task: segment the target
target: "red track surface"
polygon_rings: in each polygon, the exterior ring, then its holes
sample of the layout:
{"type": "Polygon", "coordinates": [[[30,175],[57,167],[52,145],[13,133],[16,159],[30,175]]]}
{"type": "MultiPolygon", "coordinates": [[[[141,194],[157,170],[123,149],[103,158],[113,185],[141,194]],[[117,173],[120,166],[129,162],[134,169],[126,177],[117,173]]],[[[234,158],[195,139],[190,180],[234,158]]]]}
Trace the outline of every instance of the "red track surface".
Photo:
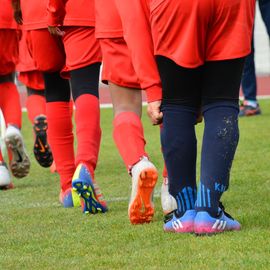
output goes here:
{"type": "MultiPolygon", "coordinates": [[[[270,75],[268,76],[259,76],[257,77],[258,87],[258,96],[269,96],[270,98],[270,75]]],[[[103,104],[110,104],[111,102],[110,94],[109,93],[108,88],[107,86],[102,84],[100,88],[100,103],[103,104]]],[[[22,86],[20,87],[19,87],[21,99],[21,103],[23,107],[24,108],[25,108],[26,94],[25,88],[22,86]]],[[[144,102],[145,100],[145,95],[144,97],[144,102]]]]}

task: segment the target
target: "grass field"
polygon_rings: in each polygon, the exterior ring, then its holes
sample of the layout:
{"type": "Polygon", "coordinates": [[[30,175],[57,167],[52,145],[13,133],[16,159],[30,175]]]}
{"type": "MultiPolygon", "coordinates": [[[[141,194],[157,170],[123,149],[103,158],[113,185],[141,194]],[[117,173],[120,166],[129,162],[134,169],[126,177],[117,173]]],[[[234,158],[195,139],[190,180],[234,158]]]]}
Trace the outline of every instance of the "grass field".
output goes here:
{"type": "MultiPolygon", "coordinates": [[[[23,132],[32,163],[30,175],[22,180],[14,180],[16,189],[0,192],[0,270],[13,269],[75,269],[197,269],[270,269],[270,209],[269,205],[270,181],[270,100],[264,100],[260,102],[263,112],[261,116],[240,119],[240,140],[231,175],[231,189],[223,196],[223,201],[228,211],[241,222],[243,229],[236,233],[227,233],[210,237],[197,237],[193,235],[180,235],[163,233],[163,219],[160,202],[160,187],[162,179],[160,176],[155,195],[156,213],[152,224],[131,226],[127,216],[127,209],[130,190],[130,179],[113,142],[111,125],[112,119],[112,109],[102,109],[102,125],[103,133],[100,157],[96,177],[107,200],[110,210],[107,214],[83,215],[80,209],[65,209],[58,203],[59,183],[58,176],[38,166],[31,151],[33,139],[31,127],[25,113],[23,132]]],[[[148,152],[161,173],[162,167],[158,128],[151,126],[146,116],[143,116],[148,152]]],[[[197,126],[199,148],[201,139],[203,124],[197,126]]]]}

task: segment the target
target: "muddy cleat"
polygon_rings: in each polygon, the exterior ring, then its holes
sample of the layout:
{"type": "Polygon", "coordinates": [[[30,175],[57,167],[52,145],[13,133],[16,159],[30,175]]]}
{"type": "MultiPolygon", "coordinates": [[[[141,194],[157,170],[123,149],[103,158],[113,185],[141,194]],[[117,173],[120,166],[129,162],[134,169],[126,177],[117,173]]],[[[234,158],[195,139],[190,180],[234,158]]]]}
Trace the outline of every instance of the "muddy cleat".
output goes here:
{"type": "Polygon", "coordinates": [[[217,217],[212,217],[208,212],[204,211],[197,212],[194,222],[194,230],[195,234],[200,235],[209,235],[214,234],[221,233],[225,231],[238,231],[242,228],[241,227],[240,223],[232,218],[229,214],[225,212],[224,208],[221,203],[221,205],[219,208],[219,213],[217,217]]]}
{"type": "Polygon", "coordinates": [[[94,179],[93,180],[90,174],[90,173],[84,164],[79,164],[77,167],[72,180],[72,187],[75,192],[81,197],[81,202],[82,208],[84,213],[88,213],[95,214],[100,212],[103,213],[107,211],[108,211],[107,205],[105,199],[104,201],[103,196],[97,184],[94,179]]]}
{"type": "Polygon", "coordinates": [[[164,215],[165,215],[177,209],[177,204],[175,199],[169,192],[168,178],[164,176],[163,181],[161,188],[161,203],[164,215]]]}
{"type": "Polygon", "coordinates": [[[19,129],[11,125],[9,125],[6,131],[5,138],[5,142],[8,150],[10,150],[12,155],[12,158],[10,162],[10,169],[13,175],[18,178],[22,178],[26,176],[29,172],[30,168],[30,161],[26,151],[21,133],[19,129]]]}
{"type": "Polygon", "coordinates": [[[182,216],[178,216],[177,211],[174,211],[166,215],[164,219],[164,223],[165,223],[163,228],[165,232],[184,233],[193,233],[194,231],[194,219],[196,215],[196,211],[194,210],[187,210],[182,216]]]}
{"type": "Polygon", "coordinates": [[[70,188],[65,191],[61,191],[59,195],[59,200],[62,205],[66,208],[73,207],[80,207],[81,205],[80,197],[78,195],[72,188],[70,188]]]}
{"type": "Polygon", "coordinates": [[[5,163],[1,161],[0,164],[0,189],[3,190],[9,189],[13,188],[13,184],[11,182],[11,177],[7,167],[5,163]]]}
{"type": "Polygon", "coordinates": [[[134,165],[131,171],[132,177],[132,190],[129,204],[128,213],[131,224],[136,224],[147,223],[151,222],[154,214],[153,194],[156,183],[158,178],[158,174],[157,170],[153,164],[144,156],[138,163],[134,165]]]}
{"type": "Polygon", "coordinates": [[[46,167],[46,168],[51,166],[53,162],[53,158],[51,150],[47,140],[47,127],[48,129],[46,116],[42,115],[36,117],[34,123],[33,127],[35,134],[35,138],[34,147],[33,149],[34,155],[37,161],[42,167],[46,167]]]}

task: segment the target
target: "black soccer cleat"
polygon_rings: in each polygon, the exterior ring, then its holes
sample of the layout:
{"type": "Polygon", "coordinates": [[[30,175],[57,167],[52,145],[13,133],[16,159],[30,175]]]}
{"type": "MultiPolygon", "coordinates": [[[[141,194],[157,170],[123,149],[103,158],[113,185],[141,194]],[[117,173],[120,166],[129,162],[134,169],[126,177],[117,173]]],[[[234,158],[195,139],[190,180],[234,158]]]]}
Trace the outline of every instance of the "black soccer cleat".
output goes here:
{"type": "Polygon", "coordinates": [[[35,119],[33,127],[35,134],[35,138],[34,147],[33,149],[34,155],[37,161],[42,167],[46,167],[46,168],[51,166],[53,162],[53,158],[51,150],[47,140],[47,128],[48,128],[46,116],[42,115],[38,115],[35,119]]]}

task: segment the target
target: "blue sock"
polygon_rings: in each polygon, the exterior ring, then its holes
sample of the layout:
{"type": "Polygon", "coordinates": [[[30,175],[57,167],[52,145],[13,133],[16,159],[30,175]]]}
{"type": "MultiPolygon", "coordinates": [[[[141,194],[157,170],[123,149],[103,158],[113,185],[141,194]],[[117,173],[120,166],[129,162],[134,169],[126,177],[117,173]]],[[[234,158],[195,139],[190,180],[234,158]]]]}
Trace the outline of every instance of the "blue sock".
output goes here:
{"type": "Polygon", "coordinates": [[[239,138],[238,119],[239,108],[236,103],[227,101],[229,102],[219,102],[206,105],[202,108],[205,125],[202,145],[201,164],[201,172],[199,189],[197,194],[196,209],[198,211],[207,211],[210,215],[215,216],[217,215],[219,202],[223,192],[227,190],[229,185],[230,170],[233,161],[239,138]]]}
{"type": "Polygon", "coordinates": [[[194,209],[194,205],[196,200],[196,164],[197,142],[195,132],[195,128],[197,112],[195,108],[177,105],[165,105],[162,107],[163,115],[163,128],[161,132],[161,141],[164,159],[167,167],[169,183],[169,192],[177,200],[177,208],[179,216],[183,215],[187,210],[194,209]]]}

